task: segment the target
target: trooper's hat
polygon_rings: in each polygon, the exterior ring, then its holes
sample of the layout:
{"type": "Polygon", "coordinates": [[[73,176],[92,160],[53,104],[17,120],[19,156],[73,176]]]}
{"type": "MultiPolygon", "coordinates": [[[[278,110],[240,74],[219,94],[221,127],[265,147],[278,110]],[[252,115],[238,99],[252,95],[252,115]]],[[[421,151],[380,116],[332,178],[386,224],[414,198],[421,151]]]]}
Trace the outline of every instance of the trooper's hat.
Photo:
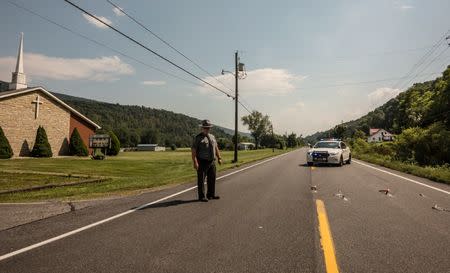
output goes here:
{"type": "Polygon", "coordinates": [[[209,120],[203,120],[201,124],[199,126],[203,128],[209,128],[213,127],[213,126],[209,120]]]}

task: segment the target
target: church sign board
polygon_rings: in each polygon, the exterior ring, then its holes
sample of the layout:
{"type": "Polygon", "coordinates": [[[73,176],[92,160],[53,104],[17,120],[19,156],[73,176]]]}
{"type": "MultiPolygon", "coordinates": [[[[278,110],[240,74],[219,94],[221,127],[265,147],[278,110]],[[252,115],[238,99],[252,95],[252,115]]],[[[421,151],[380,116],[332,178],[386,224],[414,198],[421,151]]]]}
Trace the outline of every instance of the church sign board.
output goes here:
{"type": "Polygon", "coordinates": [[[98,135],[94,135],[90,136],[89,141],[89,147],[92,148],[111,148],[111,138],[109,135],[105,134],[96,134],[98,135]]]}

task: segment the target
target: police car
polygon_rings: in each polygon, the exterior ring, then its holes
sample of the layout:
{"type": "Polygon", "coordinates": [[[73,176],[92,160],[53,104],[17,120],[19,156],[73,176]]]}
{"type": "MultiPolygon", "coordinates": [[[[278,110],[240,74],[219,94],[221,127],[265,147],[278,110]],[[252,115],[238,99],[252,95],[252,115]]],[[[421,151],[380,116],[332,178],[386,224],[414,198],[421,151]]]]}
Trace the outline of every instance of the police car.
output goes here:
{"type": "Polygon", "coordinates": [[[345,163],[350,164],[352,156],[349,147],[343,142],[339,140],[321,140],[314,145],[307,153],[306,157],[308,166],[321,163],[326,164],[333,164],[341,166],[345,163]]]}

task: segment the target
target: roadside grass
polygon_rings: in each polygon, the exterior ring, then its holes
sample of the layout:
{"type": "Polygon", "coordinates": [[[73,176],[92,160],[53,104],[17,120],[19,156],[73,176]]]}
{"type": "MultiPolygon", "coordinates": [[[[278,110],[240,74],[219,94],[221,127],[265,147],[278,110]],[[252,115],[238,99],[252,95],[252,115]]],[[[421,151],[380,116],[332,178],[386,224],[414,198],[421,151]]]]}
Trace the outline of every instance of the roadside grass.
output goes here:
{"type": "MultiPolygon", "coordinates": [[[[45,189],[35,191],[6,194],[0,194],[0,202],[27,202],[42,200],[69,200],[97,198],[110,196],[131,194],[151,188],[195,180],[196,175],[192,163],[189,149],[180,149],[175,151],[157,152],[124,152],[115,157],[109,157],[105,160],[91,160],[84,158],[71,157],[65,158],[35,158],[4,160],[0,160],[0,170],[13,171],[57,172],[72,176],[80,175],[98,177],[98,176],[112,178],[105,182],[45,189]]],[[[224,164],[218,165],[218,171],[221,171],[287,152],[292,150],[281,150],[261,149],[263,150],[240,151],[238,164],[232,163],[233,151],[223,151],[222,155],[224,164]]],[[[35,178],[41,175],[19,174],[19,180],[14,177],[18,174],[14,174],[4,180],[11,185],[17,185],[21,183],[39,183],[35,178]]],[[[48,183],[44,181],[59,178],[42,176],[41,184],[48,183]]]]}
{"type": "Polygon", "coordinates": [[[450,184],[450,167],[444,166],[419,166],[414,164],[393,160],[389,156],[385,156],[377,154],[372,154],[364,153],[362,154],[354,152],[354,157],[362,160],[396,170],[410,174],[429,179],[434,181],[443,183],[450,184]]]}

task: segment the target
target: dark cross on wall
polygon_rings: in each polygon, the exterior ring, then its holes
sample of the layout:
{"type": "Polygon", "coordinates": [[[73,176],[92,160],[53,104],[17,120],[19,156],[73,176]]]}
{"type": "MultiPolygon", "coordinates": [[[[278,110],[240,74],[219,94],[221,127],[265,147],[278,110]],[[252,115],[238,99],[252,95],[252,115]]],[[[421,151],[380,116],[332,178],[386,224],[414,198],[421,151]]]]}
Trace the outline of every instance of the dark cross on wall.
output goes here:
{"type": "Polygon", "coordinates": [[[40,104],[43,104],[42,100],[41,102],[40,99],[39,95],[37,95],[36,100],[32,101],[33,104],[36,104],[35,115],[35,119],[37,119],[39,115],[39,109],[40,104]]]}

